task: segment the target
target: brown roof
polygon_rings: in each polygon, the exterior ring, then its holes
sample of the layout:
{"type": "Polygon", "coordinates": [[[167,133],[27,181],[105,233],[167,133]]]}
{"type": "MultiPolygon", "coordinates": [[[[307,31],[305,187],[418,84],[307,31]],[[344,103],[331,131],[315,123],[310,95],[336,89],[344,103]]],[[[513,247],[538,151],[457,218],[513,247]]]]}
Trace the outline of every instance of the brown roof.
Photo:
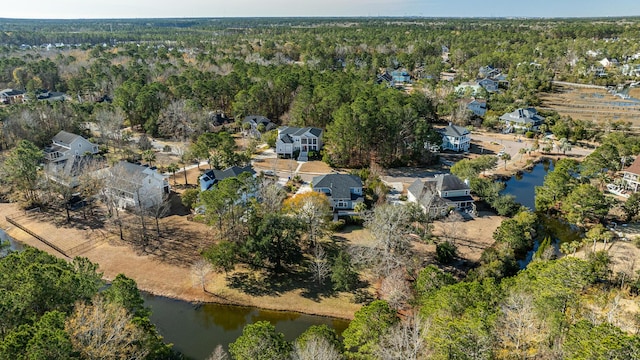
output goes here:
{"type": "Polygon", "coordinates": [[[640,156],[637,156],[633,163],[626,169],[623,171],[635,174],[640,175],[640,156]]]}

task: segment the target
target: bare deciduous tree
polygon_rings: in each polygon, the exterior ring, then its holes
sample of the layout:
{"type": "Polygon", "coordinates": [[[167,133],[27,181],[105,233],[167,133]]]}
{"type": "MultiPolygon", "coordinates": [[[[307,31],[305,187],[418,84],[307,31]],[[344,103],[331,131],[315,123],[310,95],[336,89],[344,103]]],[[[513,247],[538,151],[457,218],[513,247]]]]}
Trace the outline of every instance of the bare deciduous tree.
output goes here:
{"type": "Polygon", "coordinates": [[[142,345],[146,333],[132,322],[132,315],[122,306],[105,302],[101,296],[97,296],[92,299],[92,304],[82,303],[76,304],[75,309],[65,324],[65,328],[70,337],[73,348],[82,354],[84,358],[111,360],[127,359],[134,360],[145,358],[148,352],[142,345]]]}
{"type": "Polygon", "coordinates": [[[466,234],[466,228],[461,225],[464,220],[460,214],[456,212],[452,212],[442,221],[441,228],[440,237],[444,240],[456,245],[456,241],[462,239],[466,234]]]}
{"type": "Polygon", "coordinates": [[[208,274],[212,272],[213,270],[212,266],[210,262],[203,259],[200,259],[191,266],[191,270],[194,282],[199,285],[200,285],[203,291],[207,293],[206,286],[206,281],[208,274]]]}
{"type": "Polygon", "coordinates": [[[399,310],[406,307],[412,296],[411,288],[406,278],[405,270],[401,269],[394,269],[390,274],[383,279],[380,290],[382,294],[382,298],[388,302],[390,307],[399,310]]]}
{"type": "Polygon", "coordinates": [[[505,300],[501,309],[501,315],[496,328],[501,330],[497,334],[501,347],[501,351],[515,356],[516,358],[523,359],[537,351],[538,346],[547,336],[547,329],[541,321],[539,314],[535,311],[533,297],[532,295],[521,292],[512,292],[505,300]]]}
{"type": "Polygon", "coordinates": [[[161,236],[160,219],[169,214],[171,210],[170,194],[163,194],[163,196],[159,198],[153,198],[150,203],[150,205],[144,210],[148,215],[154,218],[155,225],[156,229],[156,233],[158,240],[161,236]]]}
{"type": "Polygon", "coordinates": [[[229,360],[229,356],[225,350],[223,349],[222,345],[218,345],[214,350],[209,356],[206,360],[229,360]]]}
{"type": "Polygon", "coordinates": [[[432,354],[428,349],[425,339],[431,325],[418,314],[415,314],[408,317],[398,324],[388,330],[380,339],[379,346],[376,350],[375,355],[382,360],[393,360],[397,359],[410,360],[416,360],[429,359],[432,354]]]}
{"type": "Polygon", "coordinates": [[[114,145],[114,151],[117,147],[122,148],[124,141],[122,127],[125,119],[124,115],[120,109],[117,109],[113,111],[105,109],[101,109],[96,112],[95,118],[98,132],[105,143],[109,146],[109,141],[113,141],[114,145]]]}
{"type": "Polygon", "coordinates": [[[368,258],[379,275],[387,276],[395,269],[403,267],[407,263],[413,252],[410,245],[412,229],[411,225],[416,215],[412,213],[413,208],[405,206],[396,206],[388,204],[384,204],[376,207],[374,211],[368,215],[365,225],[371,232],[373,239],[373,245],[370,249],[368,258]]]}
{"type": "Polygon", "coordinates": [[[318,282],[318,284],[322,285],[331,272],[331,265],[327,259],[326,254],[321,245],[319,245],[314,248],[314,255],[313,260],[310,265],[311,270],[313,274],[314,279],[318,282]]]}
{"type": "Polygon", "coordinates": [[[343,359],[343,357],[339,350],[325,338],[321,336],[315,336],[302,343],[296,342],[292,356],[292,360],[338,360],[343,359]]]}
{"type": "Polygon", "coordinates": [[[258,199],[261,203],[262,207],[266,213],[274,213],[280,211],[282,207],[282,201],[286,198],[286,193],[275,182],[265,179],[258,183],[258,199]]]}

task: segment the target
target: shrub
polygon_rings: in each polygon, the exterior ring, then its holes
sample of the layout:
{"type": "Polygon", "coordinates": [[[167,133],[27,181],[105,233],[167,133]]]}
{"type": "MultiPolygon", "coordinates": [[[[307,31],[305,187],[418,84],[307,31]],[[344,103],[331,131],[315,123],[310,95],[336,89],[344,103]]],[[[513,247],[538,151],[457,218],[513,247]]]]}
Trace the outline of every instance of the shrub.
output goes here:
{"type": "Polygon", "coordinates": [[[197,200],[199,192],[199,189],[188,189],[183,192],[183,193],[181,197],[182,204],[186,207],[192,210],[194,205],[197,200]]]}
{"type": "Polygon", "coordinates": [[[344,219],[340,219],[337,221],[331,221],[328,226],[330,231],[335,232],[343,230],[346,225],[346,221],[344,219]]]}
{"type": "Polygon", "coordinates": [[[532,139],[535,135],[535,133],[531,131],[528,131],[525,133],[525,137],[529,139],[532,139]]]}
{"type": "Polygon", "coordinates": [[[436,257],[437,261],[443,264],[448,264],[452,262],[456,257],[457,249],[455,245],[448,241],[446,241],[436,245],[436,257]]]}
{"type": "Polygon", "coordinates": [[[374,299],[373,295],[368,291],[365,289],[359,289],[354,292],[354,303],[359,304],[367,305],[371,303],[374,299]]]}

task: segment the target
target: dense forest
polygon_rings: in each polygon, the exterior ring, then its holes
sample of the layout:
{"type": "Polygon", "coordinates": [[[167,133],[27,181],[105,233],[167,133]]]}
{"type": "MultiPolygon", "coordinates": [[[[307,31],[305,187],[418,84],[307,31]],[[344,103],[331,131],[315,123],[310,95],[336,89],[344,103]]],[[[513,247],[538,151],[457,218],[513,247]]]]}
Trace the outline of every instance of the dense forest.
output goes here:
{"type": "MultiPolygon", "coordinates": [[[[203,220],[215,230],[219,241],[201,254],[218,271],[230,271],[238,264],[278,274],[291,274],[307,263],[315,280],[333,292],[350,292],[364,305],[341,337],[327,327],[313,327],[290,343],[268,323],[250,324],[228,350],[234,359],[640,359],[639,317],[636,309],[640,280],[637,273],[613,272],[609,255],[595,246],[614,240],[605,225],[617,216],[624,221],[638,220],[640,196],[634,193],[623,205],[601,194],[608,181],[640,154],[640,140],[628,123],[611,120],[599,122],[574,119],[543,109],[546,122],[541,130],[561,140],[558,154],[585,140],[598,148],[581,163],[572,158],[558,160],[536,192],[535,209],[526,209],[501,192],[505,184],[481,175],[498,164],[495,155],[457,162],[449,171],[468,180],[474,196],[505,219],[492,236],[497,243],[483,252],[479,263],[462,272],[455,269],[456,250],[445,234],[438,240],[430,233],[432,220],[416,208],[383,204],[385,190],[375,169],[405,166],[426,166],[438,161],[428,145],[443,141],[434,127],[450,122],[473,129],[500,130],[498,116],[521,107],[541,106],[541,94],[553,91],[552,80],[601,85],[615,85],[636,80],[635,75],[612,69],[603,77],[594,70],[602,58],[615,59],[630,66],[640,65],[640,19],[425,19],[421,18],[321,19],[135,19],[47,21],[3,19],[0,23],[0,87],[25,91],[27,101],[0,106],[3,198],[33,206],[69,199],[71,191],[48,191],[35,175],[40,171],[41,151],[60,130],[91,136],[87,123],[94,131],[93,136],[112,164],[121,159],[153,161],[147,137],[183,141],[180,163],[163,169],[174,175],[180,166],[208,159],[214,168],[248,164],[253,153],[238,153],[231,134],[241,130],[244,116],[263,115],[278,125],[319,127],[325,131],[322,159],[334,168],[346,168],[364,179],[368,209],[348,220],[374,233],[371,250],[322,248],[341,223],[329,222],[330,212],[323,196],[287,197],[282,190],[243,176],[219,183],[215,192],[184,192],[183,201],[191,207],[204,206],[203,220]],[[482,68],[489,66],[507,77],[496,92],[455,90],[457,85],[479,79],[482,68]],[[580,238],[562,243],[557,254],[543,224],[553,219],[579,228],[580,238]],[[416,258],[411,242],[436,242],[436,256],[432,263],[416,258]],[[483,117],[473,116],[459,102],[470,97],[486,99],[488,111],[483,117]],[[398,87],[381,80],[381,75],[404,69],[412,82],[398,87]],[[359,274],[370,272],[381,290],[375,294],[365,292],[359,274]],[[44,92],[66,93],[65,101],[36,100],[44,92]],[[522,270],[517,263],[537,243],[532,262],[522,270]],[[140,152],[124,147],[135,131],[139,138],[140,152]],[[243,201],[248,191],[259,192],[261,201],[243,201]],[[583,260],[569,255],[582,248],[589,253],[583,260]]],[[[29,248],[0,260],[0,359],[177,358],[157,334],[133,281],[121,275],[106,290],[95,265],[79,258],[67,263],[29,248]],[[96,339],[96,332],[119,330],[96,339]]],[[[532,132],[524,136],[536,137],[533,151],[550,152],[550,143],[532,132]]],[[[273,147],[276,134],[260,128],[263,140],[273,147]]],[[[91,197],[100,187],[94,182],[79,185],[91,197]]],[[[224,349],[217,349],[210,359],[227,359],[224,349]]],[[[114,209],[121,234],[123,221],[114,209]]]]}

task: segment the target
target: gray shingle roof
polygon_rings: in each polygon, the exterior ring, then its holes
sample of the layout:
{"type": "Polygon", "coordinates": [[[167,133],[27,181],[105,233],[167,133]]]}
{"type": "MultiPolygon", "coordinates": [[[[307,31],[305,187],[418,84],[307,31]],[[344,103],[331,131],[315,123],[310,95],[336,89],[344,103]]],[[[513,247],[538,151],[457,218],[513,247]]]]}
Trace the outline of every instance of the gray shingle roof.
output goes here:
{"type": "MultiPolygon", "coordinates": [[[[439,174],[434,177],[424,180],[418,179],[409,186],[408,190],[412,195],[418,199],[426,197],[428,198],[434,194],[440,196],[441,193],[445,191],[466,190],[470,190],[470,187],[456,176],[451,174],[439,174]]],[[[457,202],[456,198],[451,198],[443,197],[457,202]]],[[[469,202],[473,199],[469,196],[469,202]]],[[[464,198],[467,199],[466,195],[464,198]]]]}
{"type": "Polygon", "coordinates": [[[5,89],[0,91],[0,95],[9,96],[16,96],[25,94],[25,92],[23,91],[18,90],[9,88],[10,89],[5,89]]]}
{"type": "Polygon", "coordinates": [[[317,176],[312,179],[312,185],[313,189],[326,188],[330,189],[332,198],[337,199],[351,199],[351,188],[362,188],[362,182],[359,176],[347,174],[328,174],[326,175],[317,176]]]}
{"type": "Polygon", "coordinates": [[[506,121],[527,125],[534,125],[542,123],[544,121],[544,117],[540,116],[534,108],[520,108],[510,113],[506,113],[500,117],[501,120],[506,121]]]}
{"type": "Polygon", "coordinates": [[[290,127],[284,126],[279,128],[279,132],[281,140],[285,135],[296,136],[300,136],[308,132],[312,134],[317,137],[321,136],[322,129],[311,127],[297,128],[299,127],[290,127]]]}
{"type": "Polygon", "coordinates": [[[245,167],[233,166],[228,168],[224,170],[220,170],[214,169],[206,171],[203,175],[207,176],[211,179],[216,179],[218,182],[227,178],[236,177],[242,173],[247,172],[253,175],[256,173],[250,165],[245,167]]]}
{"type": "Polygon", "coordinates": [[[448,125],[448,126],[440,130],[443,135],[454,137],[459,137],[470,133],[469,132],[465,127],[463,127],[455,125],[448,125]]]}
{"type": "Polygon", "coordinates": [[[81,136],[64,131],[60,131],[59,133],[55,135],[53,139],[54,141],[69,145],[70,144],[75,140],[81,136]]]}

